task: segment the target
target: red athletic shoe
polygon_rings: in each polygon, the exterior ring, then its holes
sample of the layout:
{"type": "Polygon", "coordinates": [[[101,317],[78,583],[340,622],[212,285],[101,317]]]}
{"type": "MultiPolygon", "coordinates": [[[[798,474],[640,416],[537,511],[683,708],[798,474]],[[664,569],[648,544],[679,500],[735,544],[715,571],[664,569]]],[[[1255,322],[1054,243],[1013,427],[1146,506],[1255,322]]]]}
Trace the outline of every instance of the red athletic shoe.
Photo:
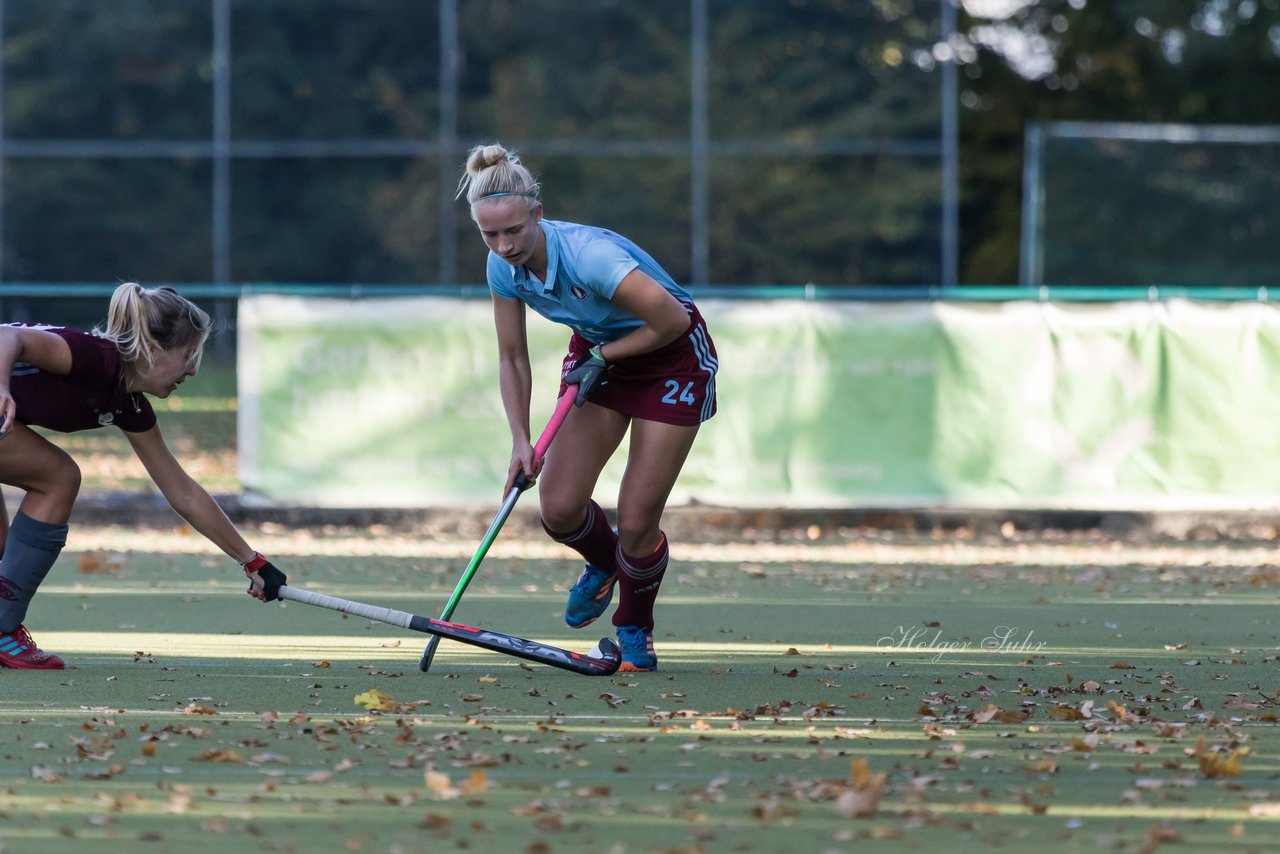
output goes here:
{"type": "Polygon", "coordinates": [[[60,657],[39,649],[24,626],[20,625],[10,632],[0,634],[0,666],[16,669],[53,670],[65,669],[65,663],[60,657]]]}

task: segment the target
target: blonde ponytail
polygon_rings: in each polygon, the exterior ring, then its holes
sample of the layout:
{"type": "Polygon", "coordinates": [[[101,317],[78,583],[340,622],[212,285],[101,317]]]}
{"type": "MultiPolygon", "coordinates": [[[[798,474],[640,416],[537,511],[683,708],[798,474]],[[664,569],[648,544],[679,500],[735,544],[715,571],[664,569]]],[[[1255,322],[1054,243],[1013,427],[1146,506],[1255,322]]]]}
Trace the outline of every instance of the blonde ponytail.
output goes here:
{"type": "Polygon", "coordinates": [[[211,328],[211,320],[207,313],[169,287],[145,288],[136,283],[128,282],[117,287],[110,300],[106,330],[94,330],[113,342],[127,364],[143,361],[150,365],[161,352],[189,351],[198,365],[211,328]]]}

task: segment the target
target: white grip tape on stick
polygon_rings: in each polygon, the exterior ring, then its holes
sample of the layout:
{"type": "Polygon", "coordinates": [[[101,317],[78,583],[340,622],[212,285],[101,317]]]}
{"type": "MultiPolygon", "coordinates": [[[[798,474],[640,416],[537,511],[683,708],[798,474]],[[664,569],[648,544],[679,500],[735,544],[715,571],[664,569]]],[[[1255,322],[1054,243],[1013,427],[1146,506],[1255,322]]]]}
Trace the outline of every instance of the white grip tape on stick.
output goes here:
{"type": "Polygon", "coordinates": [[[282,586],[278,594],[280,598],[351,614],[373,620],[409,629],[414,615],[402,611],[365,604],[289,586],[282,586]]]}

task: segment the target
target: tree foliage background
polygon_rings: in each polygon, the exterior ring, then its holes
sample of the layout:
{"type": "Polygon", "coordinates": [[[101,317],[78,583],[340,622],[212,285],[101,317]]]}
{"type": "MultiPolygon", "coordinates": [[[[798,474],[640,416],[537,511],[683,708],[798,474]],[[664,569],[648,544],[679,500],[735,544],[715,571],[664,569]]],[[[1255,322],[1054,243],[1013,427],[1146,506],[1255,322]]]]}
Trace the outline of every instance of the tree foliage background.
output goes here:
{"type": "MultiPolygon", "coordinates": [[[[1009,13],[1004,17],[963,16],[965,38],[975,48],[962,72],[962,278],[975,283],[1016,283],[1018,274],[1024,129],[1028,121],[1060,120],[1280,126],[1280,0],[985,0],[965,4],[974,11],[1009,13]]],[[[1270,263],[1254,258],[1252,267],[1237,275],[1228,242],[1218,244],[1229,254],[1197,259],[1198,267],[1181,276],[1208,234],[1223,224],[1211,218],[1178,219],[1185,193],[1155,192],[1162,178],[1182,182],[1190,193],[1214,192],[1215,171],[1209,169],[1211,156],[1201,151],[1159,170],[1139,160],[1108,174],[1065,174],[1057,198],[1076,206],[1060,219],[1072,220],[1091,237],[1091,253],[1118,258],[1141,251],[1148,262],[1165,258],[1163,267],[1130,271],[1145,284],[1278,284],[1274,247],[1280,245],[1280,191],[1277,169],[1247,178],[1237,191],[1255,195],[1256,208],[1230,212],[1253,232],[1248,243],[1257,254],[1269,245],[1270,263]],[[1089,200],[1122,179],[1135,191],[1122,211],[1105,211],[1089,200]]],[[[1087,284],[1129,284],[1104,270],[1088,269],[1078,281],[1087,284]]],[[[1075,275],[1094,262],[1084,252],[1067,257],[1075,275]]],[[[1277,162],[1280,146],[1256,156],[1254,167],[1277,162]]]]}
{"type": "MultiPolygon", "coordinates": [[[[961,122],[961,277],[965,283],[996,284],[1017,282],[1021,216],[1022,150],[1026,122],[1052,120],[1265,124],[1280,121],[1280,0],[963,0],[956,40],[943,43],[938,0],[708,0],[707,161],[709,272],[707,284],[932,285],[940,280],[941,176],[938,156],[943,62],[959,63],[961,122]]],[[[682,280],[691,278],[691,140],[693,116],[690,0],[536,0],[467,0],[459,5],[456,105],[442,103],[439,4],[417,0],[230,0],[230,93],[225,130],[235,153],[230,171],[231,279],[236,282],[441,283],[441,254],[455,254],[460,282],[480,280],[484,250],[462,208],[452,223],[440,216],[469,145],[496,140],[524,145],[527,161],[543,182],[548,216],[610,226],[638,240],[682,280]],[[442,116],[455,105],[457,131],[442,135],[442,116]]],[[[3,209],[0,278],[9,281],[210,281],[213,169],[207,150],[218,130],[211,3],[206,0],[3,0],[3,209]]],[[[1188,224],[1164,229],[1155,210],[1142,239],[1184,246],[1188,224]]],[[[1086,236],[1120,240],[1125,229],[1102,222],[1086,236]]],[[[1277,226],[1261,208],[1253,216],[1264,232],[1277,226]]]]}

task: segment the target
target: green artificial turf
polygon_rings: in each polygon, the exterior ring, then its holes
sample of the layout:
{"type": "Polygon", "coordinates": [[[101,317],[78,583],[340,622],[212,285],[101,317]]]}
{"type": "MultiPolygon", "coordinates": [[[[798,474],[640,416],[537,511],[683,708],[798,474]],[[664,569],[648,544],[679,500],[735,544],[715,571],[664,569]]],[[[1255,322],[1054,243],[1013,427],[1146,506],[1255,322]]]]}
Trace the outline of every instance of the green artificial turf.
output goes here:
{"type": "MultiPolygon", "coordinates": [[[[163,538],[139,531],[128,554],[66,552],[27,620],[39,644],[69,659],[66,672],[0,672],[0,851],[126,851],[521,851],[1036,851],[1280,850],[1280,740],[1276,727],[1280,671],[1275,570],[1241,559],[1214,566],[1193,549],[1094,562],[1105,546],[1085,544],[1064,556],[995,548],[998,559],[967,563],[947,542],[923,543],[890,560],[871,549],[863,560],[838,552],[817,561],[800,546],[780,554],[742,544],[677,556],[660,599],[657,673],[587,678],[445,641],[429,675],[415,666],[425,636],[301,604],[256,604],[226,561],[168,550],[163,538]],[[357,704],[360,695],[383,700],[383,711],[357,704]]],[[[575,633],[561,622],[562,599],[576,572],[569,560],[496,555],[487,559],[453,619],[585,651],[611,629],[605,620],[575,633]]],[[[466,561],[442,557],[285,553],[271,553],[298,586],[435,617],[466,561]]],[[[73,543],[93,544],[92,532],[73,533],[73,543]]]]}

